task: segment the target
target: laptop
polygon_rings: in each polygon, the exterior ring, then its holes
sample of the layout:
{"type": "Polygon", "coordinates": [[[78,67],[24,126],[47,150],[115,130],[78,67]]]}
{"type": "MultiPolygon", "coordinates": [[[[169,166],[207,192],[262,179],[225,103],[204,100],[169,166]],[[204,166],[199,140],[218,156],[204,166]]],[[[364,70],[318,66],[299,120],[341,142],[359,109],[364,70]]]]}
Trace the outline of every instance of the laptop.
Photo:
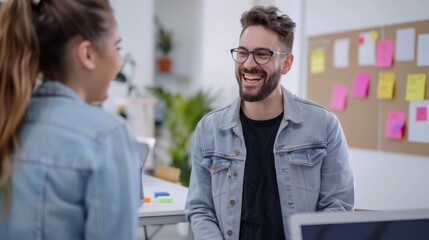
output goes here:
{"type": "Polygon", "coordinates": [[[429,209],[415,210],[376,211],[343,212],[325,213],[299,213],[291,216],[289,223],[292,240],[394,240],[398,239],[411,240],[429,240],[429,209]]]}
{"type": "Polygon", "coordinates": [[[144,172],[145,165],[149,157],[152,153],[156,142],[155,138],[137,136],[136,138],[137,142],[137,146],[139,157],[139,162],[140,178],[141,176],[140,183],[140,196],[141,200],[140,204],[144,204],[144,194],[143,190],[142,179],[144,172]]]}

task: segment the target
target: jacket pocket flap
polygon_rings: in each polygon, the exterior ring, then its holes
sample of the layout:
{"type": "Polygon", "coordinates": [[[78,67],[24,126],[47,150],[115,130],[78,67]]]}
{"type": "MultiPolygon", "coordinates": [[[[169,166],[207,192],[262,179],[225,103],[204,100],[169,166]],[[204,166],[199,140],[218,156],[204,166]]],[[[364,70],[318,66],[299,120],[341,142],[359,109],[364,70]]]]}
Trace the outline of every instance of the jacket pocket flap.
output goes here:
{"type": "Polygon", "coordinates": [[[231,164],[231,161],[229,160],[219,158],[215,157],[210,157],[212,158],[204,158],[203,163],[203,165],[213,173],[216,173],[229,168],[231,164]]]}
{"type": "Polygon", "coordinates": [[[306,149],[302,149],[294,151],[289,153],[290,159],[290,164],[301,165],[308,166],[312,166],[322,159],[324,157],[327,155],[326,149],[324,148],[310,148],[306,149]]]}

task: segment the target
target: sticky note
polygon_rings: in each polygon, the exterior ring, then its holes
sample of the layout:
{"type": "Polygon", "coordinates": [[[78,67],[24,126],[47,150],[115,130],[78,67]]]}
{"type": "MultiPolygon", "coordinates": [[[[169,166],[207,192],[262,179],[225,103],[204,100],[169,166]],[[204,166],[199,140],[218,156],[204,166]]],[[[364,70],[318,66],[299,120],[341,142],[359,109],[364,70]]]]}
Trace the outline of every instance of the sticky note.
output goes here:
{"type": "Polygon", "coordinates": [[[428,114],[427,107],[417,107],[416,110],[416,121],[424,122],[427,121],[428,118],[428,114]]]}
{"type": "Polygon", "coordinates": [[[426,34],[419,34],[418,36],[417,55],[417,65],[418,67],[425,66],[429,66],[429,33],[424,33],[426,34]]]}
{"type": "Polygon", "coordinates": [[[171,195],[167,192],[155,192],[154,195],[155,198],[157,198],[161,196],[169,196],[171,195]]]}
{"type": "Polygon", "coordinates": [[[408,141],[413,142],[424,143],[429,144],[429,115],[428,117],[429,111],[429,100],[422,101],[410,101],[409,104],[408,116],[407,129],[407,135],[408,141]]]}
{"type": "Polygon", "coordinates": [[[377,42],[376,58],[376,62],[375,66],[378,67],[391,67],[393,63],[393,57],[394,45],[393,40],[381,40],[377,42]]]}
{"type": "Polygon", "coordinates": [[[173,202],[173,198],[170,196],[159,196],[157,199],[159,203],[169,203],[173,202]]]}
{"type": "Polygon", "coordinates": [[[347,103],[347,86],[345,85],[339,84],[335,84],[333,87],[333,92],[332,97],[330,103],[330,107],[334,110],[344,111],[346,107],[347,103]]]}
{"type": "Polygon", "coordinates": [[[365,42],[365,38],[361,36],[358,38],[358,45],[363,45],[365,42]]]}
{"type": "Polygon", "coordinates": [[[392,99],[393,97],[395,82],[395,74],[393,73],[379,73],[379,78],[377,90],[377,95],[379,99],[392,99]]]}
{"type": "Polygon", "coordinates": [[[349,62],[350,56],[349,58],[350,40],[346,38],[344,39],[339,39],[334,42],[334,48],[333,53],[334,51],[333,57],[334,63],[334,67],[339,68],[345,68],[349,66],[349,62]]]}
{"type": "Polygon", "coordinates": [[[388,112],[386,125],[384,134],[386,138],[393,139],[402,139],[404,135],[405,119],[405,113],[403,112],[389,111],[391,112],[388,112]]]}
{"type": "Polygon", "coordinates": [[[379,36],[379,35],[378,31],[373,30],[372,32],[371,30],[371,38],[374,42],[378,40],[379,36]]]}
{"type": "Polygon", "coordinates": [[[403,29],[398,29],[396,33],[395,59],[397,61],[410,61],[414,60],[415,56],[415,28],[405,28],[403,29]]]}
{"type": "Polygon", "coordinates": [[[359,37],[358,54],[358,62],[359,66],[374,66],[375,62],[376,54],[376,41],[372,40],[372,32],[368,31],[369,32],[365,32],[359,33],[359,37]]]}
{"type": "Polygon", "coordinates": [[[420,101],[424,100],[425,95],[426,81],[426,74],[408,74],[407,78],[406,97],[406,101],[420,101]]]}
{"type": "Polygon", "coordinates": [[[323,73],[325,70],[325,50],[321,49],[320,50],[316,50],[312,52],[311,53],[311,64],[310,68],[311,73],[315,74],[316,73],[323,73]]]}
{"type": "Polygon", "coordinates": [[[355,74],[355,78],[353,88],[352,94],[354,97],[361,98],[365,98],[368,96],[368,92],[370,80],[370,74],[367,72],[359,72],[355,74]]]}
{"type": "Polygon", "coordinates": [[[151,197],[149,196],[145,196],[144,199],[145,204],[146,203],[150,203],[151,201],[151,197]]]}

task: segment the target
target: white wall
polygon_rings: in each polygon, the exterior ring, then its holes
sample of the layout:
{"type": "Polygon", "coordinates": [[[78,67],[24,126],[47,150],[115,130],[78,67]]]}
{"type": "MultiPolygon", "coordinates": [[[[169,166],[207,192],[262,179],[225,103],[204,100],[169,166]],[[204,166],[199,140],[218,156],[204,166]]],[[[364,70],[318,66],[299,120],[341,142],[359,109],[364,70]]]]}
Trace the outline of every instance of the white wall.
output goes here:
{"type": "MultiPolygon", "coordinates": [[[[123,54],[127,53],[131,53],[137,65],[136,64],[134,83],[138,86],[140,91],[143,91],[144,87],[153,84],[154,66],[153,57],[154,53],[153,40],[154,21],[153,14],[153,4],[152,0],[110,0],[118,23],[122,39],[121,46],[123,54]]],[[[114,105],[115,99],[123,97],[126,95],[126,87],[116,82],[113,82],[109,90],[109,98],[103,105],[104,108],[109,111],[115,111],[115,107],[114,105]]]]}
{"type": "Polygon", "coordinates": [[[271,3],[278,7],[281,11],[289,16],[296,24],[294,39],[294,44],[292,52],[294,56],[294,61],[291,69],[288,74],[284,75],[282,78],[282,85],[295,94],[301,96],[305,93],[305,81],[302,75],[302,71],[304,71],[303,64],[303,52],[305,47],[303,43],[305,39],[304,24],[304,18],[303,13],[304,9],[304,5],[303,1],[299,0],[275,0],[275,3],[271,3]]]}
{"type": "MultiPolygon", "coordinates": [[[[195,46],[197,43],[197,36],[200,32],[200,28],[199,21],[200,23],[201,3],[197,0],[183,0],[179,1],[165,0],[154,0],[154,10],[155,14],[167,31],[172,31],[173,37],[173,49],[171,55],[174,62],[172,73],[174,75],[189,77],[194,68],[193,63],[193,52],[195,52],[195,46]]],[[[155,56],[159,56],[159,51],[156,51],[155,56]]]]}
{"type": "Polygon", "coordinates": [[[251,7],[253,2],[249,0],[238,0],[234,1],[224,0],[203,0],[202,16],[201,55],[201,69],[200,74],[195,83],[196,87],[201,87],[210,91],[217,96],[217,101],[216,105],[224,105],[230,103],[238,94],[238,88],[234,71],[234,62],[230,54],[229,49],[236,47],[238,45],[239,35],[241,31],[240,17],[243,12],[251,7]]]}
{"type": "Polygon", "coordinates": [[[141,87],[153,83],[153,57],[154,53],[153,44],[154,19],[153,8],[153,0],[111,0],[115,15],[117,19],[123,40],[121,44],[124,53],[132,53],[133,58],[137,61],[137,66],[135,76],[135,83],[141,87]]]}
{"type": "MultiPolygon", "coordinates": [[[[155,85],[163,87],[171,92],[180,92],[186,94],[194,91],[192,82],[198,82],[196,72],[200,71],[201,47],[201,40],[202,25],[201,27],[202,2],[198,0],[156,0],[154,3],[154,10],[155,14],[165,29],[172,32],[173,36],[173,48],[170,55],[173,62],[172,70],[169,74],[160,73],[155,68],[155,85]]],[[[157,50],[154,57],[154,63],[161,53],[157,50]]],[[[154,38],[156,42],[156,36],[154,38]]]]}
{"type": "MultiPolygon", "coordinates": [[[[429,208],[429,157],[366,150],[362,149],[350,149],[350,158],[355,177],[356,191],[356,208],[375,209],[381,210],[400,209],[429,208]]],[[[350,0],[331,0],[327,1],[311,0],[306,0],[304,6],[305,35],[310,36],[377,26],[429,19],[429,0],[362,0],[358,1],[350,0]]],[[[303,56],[307,56],[306,49],[303,56]]]]}

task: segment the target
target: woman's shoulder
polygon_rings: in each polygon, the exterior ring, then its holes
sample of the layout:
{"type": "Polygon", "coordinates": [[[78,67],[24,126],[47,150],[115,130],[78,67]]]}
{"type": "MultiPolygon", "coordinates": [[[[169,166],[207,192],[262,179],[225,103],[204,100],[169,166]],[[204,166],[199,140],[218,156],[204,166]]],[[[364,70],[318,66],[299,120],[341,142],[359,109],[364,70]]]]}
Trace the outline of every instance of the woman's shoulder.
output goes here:
{"type": "Polygon", "coordinates": [[[78,134],[80,133],[86,136],[97,138],[107,134],[118,128],[126,127],[127,123],[122,117],[106,111],[98,107],[87,104],[86,103],[70,99],[62,98],[50,99],[42,98],[40,99],[34,99],[30,104],[26,118],[24,123],[29,123],[35,126],[39,125],[43,125],[49,128],[59,128],[65,131],[70,131],[78,134]]]}

